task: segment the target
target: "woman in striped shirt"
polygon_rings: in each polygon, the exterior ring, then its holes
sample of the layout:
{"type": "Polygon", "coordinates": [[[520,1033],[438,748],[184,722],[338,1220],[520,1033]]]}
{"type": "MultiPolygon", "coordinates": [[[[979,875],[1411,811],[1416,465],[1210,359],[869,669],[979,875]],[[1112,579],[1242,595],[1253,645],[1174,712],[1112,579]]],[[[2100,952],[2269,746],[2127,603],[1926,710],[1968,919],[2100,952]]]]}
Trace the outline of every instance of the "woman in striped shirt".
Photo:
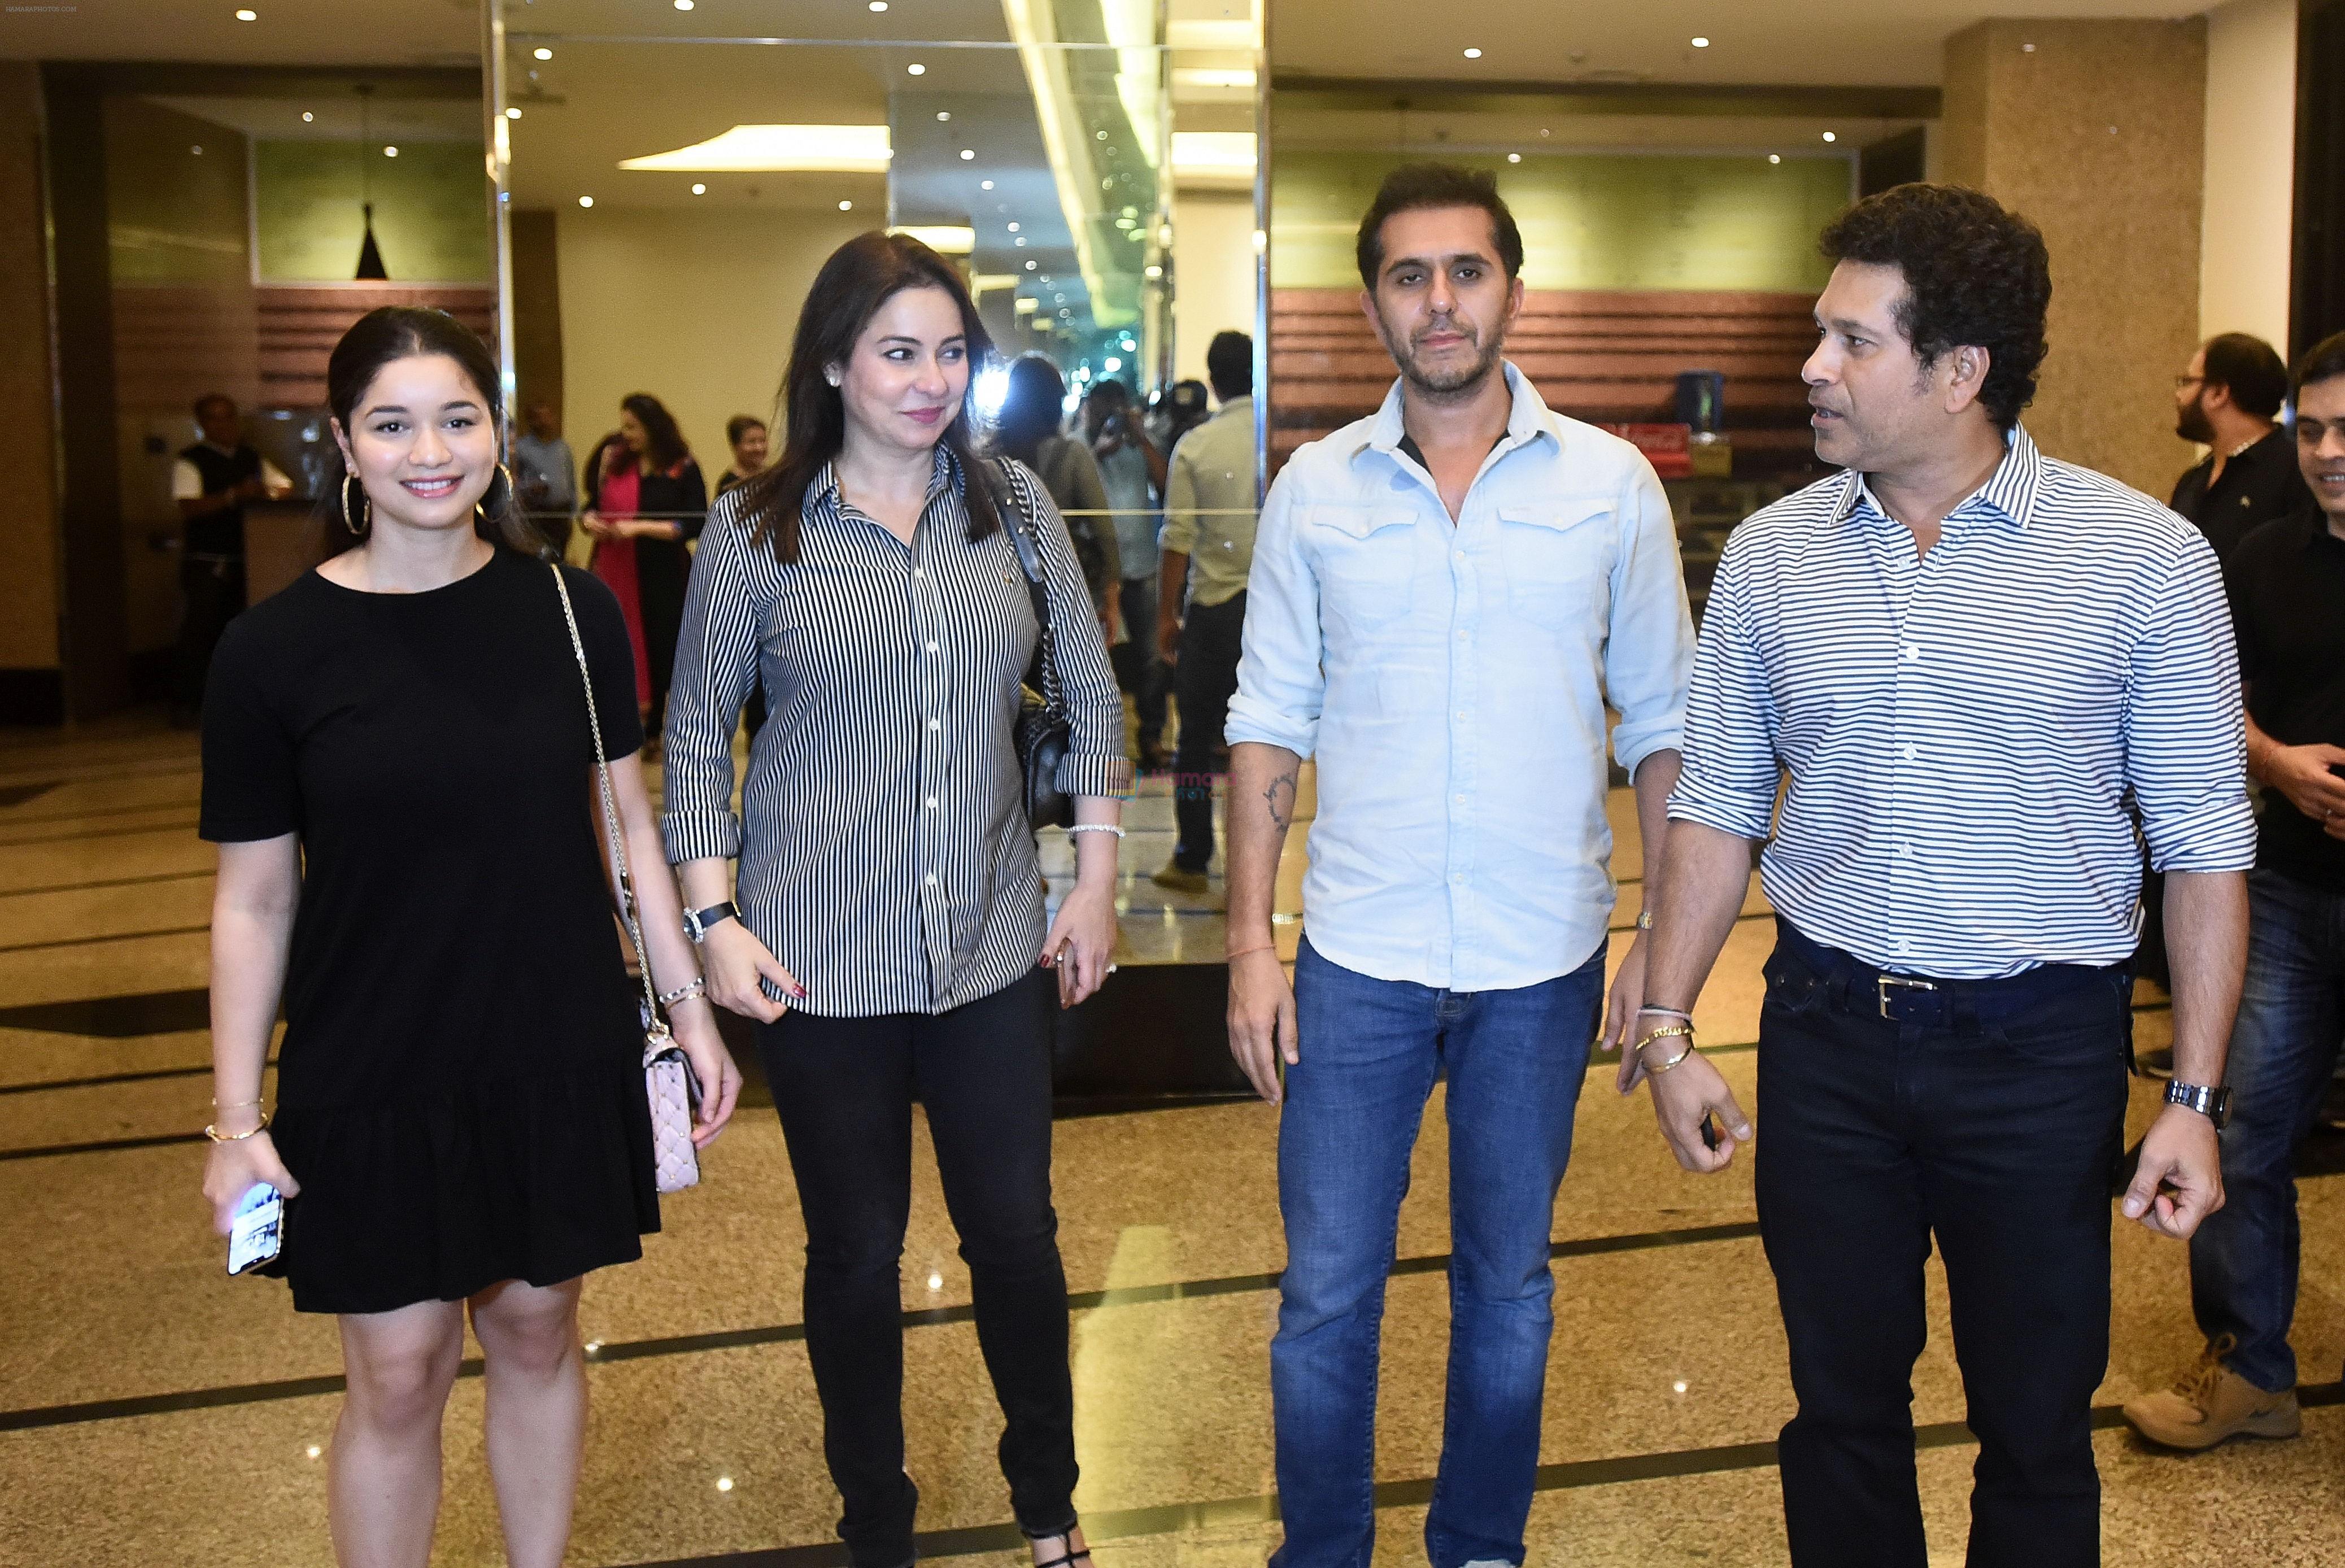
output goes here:
{"type": "Polygon", "coordinates": [[[1098,989],[1116,935],[1113,896],[1120,800],[1131,789],[1121,702],[1067,527],[1030,471],[978,457],[971,443],[970,372],[992,346],[951,265],[915,239],[868,232],[827,260],[803,308],[784,388],[788,441],[781,460],[716,504],[693,572],[667,722],[665,834],[706,952],[712,998],[756,1021],[807,1224],[804,1321],[854,1568],[901,1568],[912,1559],[916,1489],[903,1469],[899,1258],[909,1215],[911,1104],[923,1105],[970,1283],[979,1337],[1007,1423],[1000,1451],[1016,1516],[1044,1568],[1087,1557],[1071,1499],[1076,1478],[1064,1282],[1050,1195],[1051,979],[1063,1007],[1098,989]],[[1072,728],[1056,783],[1077,800],[1078,879],[1045,934],[1042,887],[1013,738],[1020,683],[1041,636],[1010,528],[1027,530],[1042,562],[1053,655],[1072,728]],[[741,814],[732,811],[731,737],[752,686],[762,686],[769,718],[753,739],[741,814]]]}

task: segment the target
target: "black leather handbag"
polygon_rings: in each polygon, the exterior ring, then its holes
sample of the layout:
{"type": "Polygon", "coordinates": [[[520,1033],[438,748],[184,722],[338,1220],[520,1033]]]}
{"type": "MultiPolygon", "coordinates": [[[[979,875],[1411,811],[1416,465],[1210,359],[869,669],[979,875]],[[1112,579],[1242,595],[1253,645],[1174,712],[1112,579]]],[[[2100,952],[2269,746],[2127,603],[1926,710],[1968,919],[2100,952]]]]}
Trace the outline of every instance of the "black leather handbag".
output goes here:
{"type": "Polygon", "coordinates": [[[1002,486],[1012,499],[1016,520],[1007,529],[1019,559],[1040,631],[1034,661],[1021,683],[1020,709],[1014,738],[1021,769],[1025,810],[1033,828],[1067,827],[1074,822],[1074,800],[1057,787],[1058,767],[1069,746],[1071,725],[1057,669],[1054,640],[1040,550],[1026,484],[1005,463],[1000,465],[1002,486]]]}

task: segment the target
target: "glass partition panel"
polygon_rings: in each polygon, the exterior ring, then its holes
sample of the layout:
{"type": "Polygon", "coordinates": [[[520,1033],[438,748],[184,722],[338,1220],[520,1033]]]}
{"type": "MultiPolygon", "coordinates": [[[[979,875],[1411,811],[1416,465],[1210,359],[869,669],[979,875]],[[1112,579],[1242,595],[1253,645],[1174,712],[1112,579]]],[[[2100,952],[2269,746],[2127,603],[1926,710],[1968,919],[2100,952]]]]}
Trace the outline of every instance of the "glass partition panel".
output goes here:
{"type": "Polygon", "coordinates": [[[880,226],[914,232],[960,266],[1004,356],[1040,351],[1060,366],[1073,396],[1110,377],[1147,399],[1170,376],[1170,59],[1157,0],[953,0],[942,5],[809,4],[678,10],[601,0],[492,0],[492,35],[501,26],[504,120],[518,397],[560,409],[580,450],[616,421],[619,397],[647,390],[666,401],[713,477],[730,416],[771,412],[800,302],[820,261],[851,235],[880,226]]]}

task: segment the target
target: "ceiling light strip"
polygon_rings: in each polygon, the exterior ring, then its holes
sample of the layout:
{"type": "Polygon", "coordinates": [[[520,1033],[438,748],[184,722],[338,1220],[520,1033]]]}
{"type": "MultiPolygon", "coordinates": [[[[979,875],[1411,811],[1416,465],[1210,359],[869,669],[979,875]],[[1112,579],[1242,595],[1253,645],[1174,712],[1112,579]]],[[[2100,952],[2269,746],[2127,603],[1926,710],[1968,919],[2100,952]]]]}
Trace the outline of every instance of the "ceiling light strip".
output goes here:
{"type": "Polygon", "coordinates": [[[1080,126],[1062,49],[1052,47],[1033,0],[1001,0],[1005,23],[1018,50],[1034,104],[1051,171],[1091,303],[1094,322],[1105,326],[1103,280],[1088,220],[1090,193],[1096,188],[1098,177],[1091,160],[1089,139],[1069,133],[1080,126]]]}

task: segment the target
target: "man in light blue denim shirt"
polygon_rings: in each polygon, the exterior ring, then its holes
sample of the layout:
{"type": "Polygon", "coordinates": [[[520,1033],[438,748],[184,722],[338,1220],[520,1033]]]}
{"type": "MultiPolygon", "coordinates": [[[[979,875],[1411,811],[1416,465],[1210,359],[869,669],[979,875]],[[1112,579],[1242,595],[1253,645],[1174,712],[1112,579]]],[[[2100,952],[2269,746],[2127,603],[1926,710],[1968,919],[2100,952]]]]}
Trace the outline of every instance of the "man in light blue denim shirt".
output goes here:
{"type": "MultiPolygon", "coordinates": [[[[1650,879],[1677,764],[1693,646],[1671,516],[1652,468],[1628,443],[1552,412],[1501,350],[1523,301],[1521,239],[1489,175],[1422,165],[1388,177],[1359,230],[1364,306],[1402,373],[1379,412],[1298,450],[1270,492],[1255,541],[1237,695],[1229,710],[1229,933],[1232,1050],[1265,1099],[1283,1098],[1278,1180],[1289,1255],[1272,1356],[1277,1478],[1286,1535],[1272,1568],[1365,1568],[1371,1558],[1378,1329],[1413,1145],[1436,1077],[1447,1080],[1453,1318],[1443,1453],[1425,1532],[1433,1568],[1519,1563],[1537,1463],[1553,1286],[1548,1268],[1552,1212],[1601,1002],[1609,912],[1606,708],[1620,715],[1611,748],[1635,782],[1650,879]],[[1272,941],[1271,896],[1304,757],[1318,762],[1303,936],[1291,992],[1272,941]]],[[[1616,1029],[1641,999],[1641,936],[1615,988],[1616,1029]]]]}

